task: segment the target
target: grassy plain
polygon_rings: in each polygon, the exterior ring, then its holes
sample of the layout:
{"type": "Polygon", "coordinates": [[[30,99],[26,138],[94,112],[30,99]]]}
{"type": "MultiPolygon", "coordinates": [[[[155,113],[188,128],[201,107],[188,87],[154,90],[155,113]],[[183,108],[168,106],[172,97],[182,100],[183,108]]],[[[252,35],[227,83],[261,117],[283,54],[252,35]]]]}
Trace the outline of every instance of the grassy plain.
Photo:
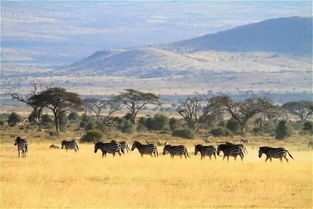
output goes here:
{"type": "MultiPolygon", "coordinates": [[[[312,208],[312,151],[302,148],[290,143],[285,144],[295,158],[288,163],[281,163],[277,161],[266,163],[257,157],[257,146],[248,144],[248,155],[244,162],[230,160],[230,162],[223,161],[220,157],[216,160],[201,160],[193,154],[193,144],[200,141],[181,140],[180,143],[187,144],[191,158],[186,160],[177,158],[172,160],[167,156],[160,155],[157,159],[147,156],[143,158],[135,151],[122,156],[102,158],[100,153],[93,153],[93,144],[80,144],[80,151],[76,153],[72,151],[58,150],[51,150],[47,147],[52,143],[58,144],[60,140],[50,141],[34,139],[30,141],[29,155],[25,158],[18,159],[16,149],[13,145],[13,139],[2,140],[0,160],[1,166],[1,201],[0,208],[55,208],[59,209],[66,208],[153,208],[297,208],[312,208]]],[[[176,140],[171,143],[178,143],[176,140]]],[[[160,152],[162,147],[158,147],[160,152]]]]}

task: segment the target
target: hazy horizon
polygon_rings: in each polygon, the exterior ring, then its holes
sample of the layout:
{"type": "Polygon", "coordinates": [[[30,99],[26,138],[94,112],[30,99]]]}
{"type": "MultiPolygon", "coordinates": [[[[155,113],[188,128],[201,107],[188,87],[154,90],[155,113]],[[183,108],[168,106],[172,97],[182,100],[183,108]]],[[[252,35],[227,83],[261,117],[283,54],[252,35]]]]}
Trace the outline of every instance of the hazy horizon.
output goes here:
{"type": "Polygon", "coordinates": [[[295,16],[311,16],[311,3],[306,1],[288,2],[271,2],[266,1],[260,2],[239,2],[233,1],[229,2],[181,2],[177,1],[147,2],[103,2],[99,1],[83,2],[69,1],[65,2],[37,1],[2,1],[1,7],[2,11],[1,18],[2,25],[1,42],[2,47],[1,59],[2,63],[23,64],[44,64],[59,65],[72,63],[88,56],[96,51],[105,49],[137,47],[160,44],[192,38],[229,29],[242,25],[273,18],[295,16]]]}

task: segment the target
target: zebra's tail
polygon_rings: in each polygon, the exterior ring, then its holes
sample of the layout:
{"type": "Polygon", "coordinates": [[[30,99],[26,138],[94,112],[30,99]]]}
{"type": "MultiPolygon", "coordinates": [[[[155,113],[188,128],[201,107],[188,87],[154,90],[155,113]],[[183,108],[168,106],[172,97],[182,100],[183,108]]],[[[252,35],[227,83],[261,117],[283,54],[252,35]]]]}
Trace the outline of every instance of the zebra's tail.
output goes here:
{"type": "Polygon", "coordinates": [[[292,155],[290,154],[288,150],[286,150],[286,151],[291,158],[294,159],[292,155]]]}

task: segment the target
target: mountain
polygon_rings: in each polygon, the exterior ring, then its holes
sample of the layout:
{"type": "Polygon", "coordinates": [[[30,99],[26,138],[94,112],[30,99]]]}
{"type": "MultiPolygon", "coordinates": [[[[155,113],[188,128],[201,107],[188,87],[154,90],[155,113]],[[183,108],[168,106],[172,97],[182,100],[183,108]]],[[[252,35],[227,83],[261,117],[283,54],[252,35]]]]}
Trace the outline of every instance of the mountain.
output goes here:
{"type": "Polygon", "coordinates": [[[311,52],[312,42],[311,38],[312,18],[289,17],[267,20],[262,22],[238,27],[233,29],[184,41],[177,42],[159,47],[148,47],[128,49],[120,49],[99,51],[90,56],[85,59],[52,73],[67,75],[68,73],[75,74],[93,76],[112,76],[144,78],[166,77],[177,76],[192,76],[206,72],[257,72],[298,71],[306,71],[311,70],[311,60],[308,56],[311,52]]]}
{"type": "Polygon", "coordinates": [[[216,51],[239,52],[247,52],[258,51],[279,53],[283,54],[301,56],[312,56],[312,17],[285,17],[283,18],[271,19],[260,22],[242,26],[229,30],[212,34],[206,35],[188,40],[177,42],[164,46],[169,49],[187,52],[214,50],[216,51]]]}

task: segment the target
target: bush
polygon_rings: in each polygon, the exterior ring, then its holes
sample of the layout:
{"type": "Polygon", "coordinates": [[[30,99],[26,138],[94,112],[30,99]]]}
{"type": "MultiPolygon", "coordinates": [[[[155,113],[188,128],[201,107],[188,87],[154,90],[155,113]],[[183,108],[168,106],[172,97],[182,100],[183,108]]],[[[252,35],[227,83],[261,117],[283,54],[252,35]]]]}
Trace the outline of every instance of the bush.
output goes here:
{"type": "Polygon", "coordinates": [[[68,117],[69,120],[75,121],[79,119],[79,117],[78,113],[74,112],[71,112],[68,117]]]}
{"type": "Polygon", "coordinates": [[[239,124],[235,119],[232,118],[227,121],[226,128],[230,130],[234,133],[238,133],[240,129],[240,125],[239,124]]]}
{"type": "Polygon", "coordinates": [[[180,137],[184,138],[191,139],[195,138],[196,135],[195,132],[189,129],[177,129],[179,130],[174,130],[172,134],[172,136],[180,137]]]}
{"type": "Polygon", "coordinates": [[[17,123],[22,121],[22,120],[21,116],[14,112],[13,112],[9,115],[8,120],[8,125],[11,126],[15,126],[17,123]]]}
{"type": "Polygon", "coordinates": [[[125,133],[131,133],[135,131],[135,128],[131,121],[125,118],[122,118],[119,123],[117,128],[121,131],[125,133]]]}
{"type": "Polygon", "coordinates": [[[153,130],[168,130],[169,128],[169,118],[167,116],[160,114],[155,114],[153,118],[153,122],[152,127],[153,130]]]}
{"type": "Polygon", "coordinates": [[[219,127],[210,131],[211,134],[216,137],[227,136],[232,136],[232,132],[228,129],[223,127],[219,127]]]}
{"type": "Polygon", "coordinates": [[[82,142],[99,142],[102,137],[102,133],[98,130],[90,130],[86,132],[85,135],[84,134],[80,140],[82,142]]]}
{"type": "Polygon", "coordinates": [[[290,136],[292,132],[290,127],[288,126],[287,121],[283,120],[281,120],[278,125],[275,131],[275,138],[278,139],[285,139],[285,138],[290,136]]]}
{"type": "Polygon", "coordinates": [[[61,131],[65,131],[68,123],[68,118],[65,112],[61,112],[59,115],[59,123],[60,129],[61,131]]]}
{"type": "Polygon", "coordinates": [[[1,120],[0,121],[0,126],[4,126],[5,125],[5,121],[1,120]]]}
{"type": "Polygon", "coordinates": [[[184,128],[184,124],[183,120],[180,120],[175,118],[171,118],[169,121],[169,126],[171,131],[178,130],[178,129],[182,129],[184,128]]]}
{"type": "Polygon", "coordinates": [[[306,121],[303,126],[304,126],[303,129],[303,130],[308,131],[312,131],[313,129],[313,122],[309,121],[306,121]]]}
{"type": "Polygon", "coordinates": [[[44,128],[49,128],[53,127],[53,123],[54,123],[52,118],[51,116],[47,114],[44,114],[41,116],[40,125],[44,126],[44,128]]]}

